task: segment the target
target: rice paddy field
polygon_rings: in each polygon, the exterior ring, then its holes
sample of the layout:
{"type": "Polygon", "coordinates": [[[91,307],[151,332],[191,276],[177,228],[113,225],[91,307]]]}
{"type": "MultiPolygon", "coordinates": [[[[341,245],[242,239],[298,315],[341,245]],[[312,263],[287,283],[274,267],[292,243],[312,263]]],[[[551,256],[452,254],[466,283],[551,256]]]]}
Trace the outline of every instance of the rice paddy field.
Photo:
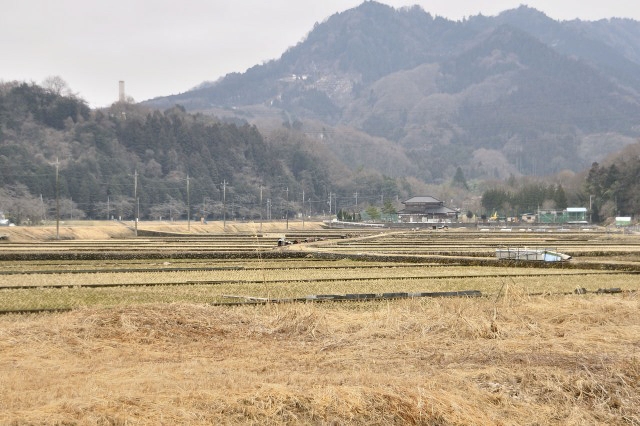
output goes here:
{"type": "Polygon", "coordinates": [[[289,230],[277,225],[184,228],[184,224],[133,230],[112,224],[65,227],[60,239],[51,239],[51,230],[14,230],[0,245],[0,424],[137,424],[422,424],[429,425],[640,424],[640,330],[639,307],[640,236],[597,230],[554,230],[546,232],[505,232],[470,229],[325,229],[318,224],[293,224],[289,230]],[[566,262],[496,260],[495,249],[503,247],[551,248],[574,257],[566,262]]]}

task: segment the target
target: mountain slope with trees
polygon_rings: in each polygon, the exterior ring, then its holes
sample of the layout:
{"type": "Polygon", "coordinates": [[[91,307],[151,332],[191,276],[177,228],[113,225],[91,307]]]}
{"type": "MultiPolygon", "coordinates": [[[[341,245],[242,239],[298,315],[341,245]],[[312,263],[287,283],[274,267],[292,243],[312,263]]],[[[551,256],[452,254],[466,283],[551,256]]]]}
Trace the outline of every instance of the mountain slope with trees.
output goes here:
{"type": "Polygon", "coordinates": [[[622,151],[611,158],[606,159],[602,165],[595,161],[589,170],[585,181],[584,194],[589,199],[593,212],[593,220],[598,222],[616,216],[634,216],[640,212],[640,143],[626,146],[622,151]]]}
{"type": "Polygon", "coordinates": [[[575,175],[566,175],[549,176],[544,179],[535,179],[523,177],[519,179],[512,177],[504,181],[487,183],[487,189],[483,191],[481,199],[482,210],[489,214],[496,212],[501,215],[516,216],[527,212],[534,213],[540,210],[561,210],[573,206],[582,206],[588,208],[589,219],[596,223],[604,222],[618,216],[637,216],[640,211],[640,142],[626,146],[623,150],[604,159],[602,163],[594,162],[591,167],[575,175]]]}
{"type": "MultiPolygon", "coordinates": [[[[336,14],[315,25],[303,41],[286,51],[280,58],[174,96],[150,100],[144,104],[165,109],[179,103],[187,109],[261,124],[271,120],[271,125],[296,121],[303,132],[315,132],[319,126],[339,135],[345,129],[365,134],[387,145],[387,151],[400,149],[409,161],[397,162],[395,169],[386,172],[393,176],[411,176],[427,182],[441,183],[451,179],[460,166],[469,178],[506,178],[511,175],[542,176],[567,169],[577,171],[636,141],[640,134],[636,118],[640,112],[640,22],[616,19],[594,22],[553,20],[537,10],[522,6],[494,17],[476,16],[457,22],[430,15],[419,7],[396,9],[370,0],[353,9],[336,14]]],[[[359,148],[347,143],[329,146],[336,157],[349,165],[344,152],[366,151],[366,145],[359,148]]]]}
{"type": "Polygon", "coordinates": [[[0,210],[16,223],[33,223],[52,218],[57,204],[63,218],[175,219],[180,218],[276,218],[304,214],[329,214],[344,217],[363,211],[390,213],[401,208],[401,201],[416,194],[430,194],[466,212],[479,213],[495,209],[515,211],[532,210],[534,206],[594,205],[594,219],[602,219],[618,213],[634,215],[640,208],[636,143],[640,134],[640,23],[628,20],[557,22],[525,6],[491,17],[477,16],[458,22],[432,16],[418,7],[397,9],[370,1],[317,24],[304,40],[274,60],[179,95],[141,103],[119,102],[106,109],[92,110],[58,78],[50,78],[41,85],[17,82],[0,83],[0,210]],[[611,153],[623,152],[627,156],[612,160],[611,153]]]}
{"type": "Polygon", "coordinates": [[[302,210],[300,196],[304,190],[310,211],[322,210],[328,192],[339,187],[333,175],[344,175],[344,166],[319,147],[312,149],[301,132],[284,128],[267,138],[253,125],[224,123],[210,116],[187,113],[183,108],[175,107],[162,112],[127,103],[117,103],[106,109],[91,111],[84,101],[73,96],[65,96],[35,84],[14,82],[0,84],[0,209],[16,223],[33,223],[55,216],[56,198],[63,218],[119,218],[130,220],[139,208],[141,219],[169,219],[202,217],[257,218],[264,212],[262,201],[270,200],[274,217],[281,217],[289,208],[293,212],[302,210]]]}

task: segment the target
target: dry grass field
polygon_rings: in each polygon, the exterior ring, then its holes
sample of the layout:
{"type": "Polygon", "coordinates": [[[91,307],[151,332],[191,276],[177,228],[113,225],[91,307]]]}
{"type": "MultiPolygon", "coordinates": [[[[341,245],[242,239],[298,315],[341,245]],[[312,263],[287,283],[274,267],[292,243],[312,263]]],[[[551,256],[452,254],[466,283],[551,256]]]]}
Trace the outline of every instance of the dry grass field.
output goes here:
{"type": "Polygon", "coordinates": [[[1,317],[0,322],[0,424],[489,424],[559,424],[568,425],[640,423],[640,325],[637,318],[639,306],[637,297],[531,298],[509,292],[497,301],[464,299],[418,300],[368,304],[274,305],[246,307],[215,307],[199,305],[150,305],[128,308],[81,309],[67,313],[1,317]]]}
{"type": "MultiPolygon", "coordinates": [[[[101,240],[117,238],[133,238],[135,234],[135,224],[131,221],[126,222],[110,221],[66,221],[60,223],[57,230],[55,222],[44,226],[31,227],[27,226],[13,227],[0,227],[0,235],[7,235],[12,242],[32,242],[54,240],[57,234],[61,240],[73,239],[80,240],[101,240]]],[[[291,221],[287,230],[285,221],[275,222],[264,222],[261,226],[260,222],[240,222],[228,221],[224,223],[220,221],[212,221],[206,224],[195,221],[188,223],[186,221],[174,222],[154,221],[156,222],[140,222],[138,227],[139,231],[149,231],[168,232],[182,234],[190,233],[196,235],[245,232],[252,233],[260,231],[282,233],[303,229],[311,230],[316,229],[321,229],[321,222],[309,222],[291,221]]]]}
{"type": "MultiPolygon", "coordinates": [[[[198,241],[151,240],[148,247],[167,245],[167,258],[103,258],[95,253],[153,252],[121,225],[109,224],[107,229],[97,225],[89,228],[69,227],[68,242],[53,246],[55,251],[89,253],[86,259],[0,261],[0,306],[21,302],[34,307],[54,293],[74,310],[0,315],[0,425],[306,424],[541,425],[640,425],[640,311],[637,237],[621,238],[608,235],[545,237],[543,241],[585,256],[570,268],[540,268],[529,265],[473,264],[473,259],[509,238],[519,245],[524,237],[416,233],[372,233],[281,248],[265,246],[252,258],[213,259],[215,249],[201,258],[171,258],[173,251],[198,246],[198,241]],[[228,293],[267,297],[297,297],[311,293],[407,291],[444,291],[454,289],[481,289],[484,298],[421,298],[359,302],[229,304],[228,293]],[[379,260],[315,258],[329,253],[377,253],[379,260]],[[432,263],[447,251],[457,253],[460,263],[432,263]],[[392,259],[410,252],[426,259],[416,264],[392,259]],[[596,288],[620,287],[622,294],[595,294],[596,288]],[[286,259],[287,251],[309,253],[300,257],[286,259]],[[567,294],[579,286],[587,289],[589,294],[567,294]],[[133,239],[138,251],[134,252],[124,240],[133,239]],[[61,281],[66,287],[45,288],[61,281]],[[608,258],[618,269],[608,271],[608,258]],[[286,257],[268,259],[274,252],[286,257]],[[108,287],[119,282],[127,287],[108,287]]],[[[50,253],[50,230],[17,229],[0,253],[50,253]]],[[[213,235],[203,245],[215,245],[218,238],[249,230],[204,231],[192,227],[192,233],[213,235]]],[[[184,232],[168,225],[158,231],[184,232]]],[[[264,229],[277,235],[283,228],[264,229]]],[[[528,243],[542,244],[529,235],[528,243]]],[[[306,224],[310,233],[320,229],[306,224]]],[[[249,244],[238,239],[233,245],[249,244]]]]}

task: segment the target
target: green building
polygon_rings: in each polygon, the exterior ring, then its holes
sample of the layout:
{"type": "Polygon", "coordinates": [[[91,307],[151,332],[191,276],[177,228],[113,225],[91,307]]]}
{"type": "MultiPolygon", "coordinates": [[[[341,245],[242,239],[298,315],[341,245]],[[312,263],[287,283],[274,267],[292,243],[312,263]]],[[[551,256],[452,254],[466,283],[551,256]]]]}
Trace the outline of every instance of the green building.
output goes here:
{"type": "Polygon", "coordinates": [[[562,211],[554,210],[538,210],[538,222],[541,223],[574,224],[588,224],[587,215],[587,208],[581,207],[570,207],[562,211]]]}

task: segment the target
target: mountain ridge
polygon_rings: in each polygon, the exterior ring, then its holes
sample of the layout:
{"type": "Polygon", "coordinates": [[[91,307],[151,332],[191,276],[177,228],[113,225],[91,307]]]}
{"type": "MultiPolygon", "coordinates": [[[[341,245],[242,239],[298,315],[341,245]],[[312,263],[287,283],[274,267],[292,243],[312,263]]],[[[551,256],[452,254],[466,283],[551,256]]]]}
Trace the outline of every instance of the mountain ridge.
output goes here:
{"type": "MultiPolygon", "coordinates": [[[[635,119],[640,113],[640,22],[625,20],[595,21],[556,21],[533,8],[521,6],[490,18],[480,15],[456,22],[430,15],[418,6],[398,9],[372,1],[341,13],[336,13],[314,27],[303,40],[283,53],[279,59],[255,66],[242,73],[231,73],[213,84],[174,96],[152,99],[143,104],[156,108],[167,108],[179,103],[188,110],[225,115],[255,123],[268,110],[286,125],[295,121],[305,126],[350,129],[387,141],[389,151],[400,147],[411,162],[394,171],[392,175],[413,174],[429,183],[449,178],[457,166],[463,166],[472,177],[483,178],[496,174],[495,167],[477,164],[478,150],[495,152],[500,167],[497,176],[550,174],[566,169],[577,171],[640,136],[635,119]],[[599,136],[603,139],[599,149],[588,149],[599,136]]],[[[331,145],[335,155],[348,163],[345,152],[356,148],[335,143],[331,145]]]]}

